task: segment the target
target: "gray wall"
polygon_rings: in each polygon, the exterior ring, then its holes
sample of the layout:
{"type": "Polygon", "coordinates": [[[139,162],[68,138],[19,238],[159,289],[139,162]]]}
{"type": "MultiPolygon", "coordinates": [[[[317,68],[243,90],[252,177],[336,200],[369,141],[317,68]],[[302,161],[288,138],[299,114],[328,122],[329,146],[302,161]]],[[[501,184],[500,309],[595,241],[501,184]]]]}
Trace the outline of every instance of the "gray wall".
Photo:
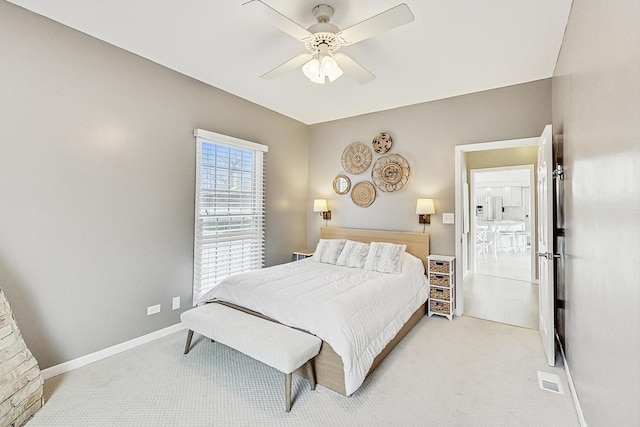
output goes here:
{"type": "Polygon", "coordinates": [[[179,313],[191,305],[195,153],[194,128],[202,128],[268,145],[267,170],[267,265],[291,260],[291,250],[306,246],[307,176],[307,126],[294,121],[0,0],[0,118],[0,284],[11,304],[28,345],[43,369],[180,322],[179,313]],[[145,307],[162,303],[162,313],[147,317],[145,307]],[[171,297],[182,298],[182,310],[170,311],[171,297]]]}
{"type": "Polygon", "coordinates": [[[636,0],[620,0],[605,2],[594,0],[574,0],[566,32],[553,79],[553,119],[555,142],[567,171],[564,183],[566,260],[565,265],[565,346],[568,362],[587,423],[591,426],[640,426],[640,233],[640,20],[640,3],[636,0]]]}
{"type": "MultiPolygon", "coordinates": [[[[415,214],[416,198],[434,197],[436,212],[426,230],[430,233],[431,254],[455,255],[454,226],[442,224],[442,213],[455,211],[454,195],[455,179],[454,167],[455,145],[463,144],[540,136],[545,125],[551,123],[551,80],[547,79],[529,83],[379,112],[311,126],[309,136],[309,154],[308,247],[314,248],[319,237],[319,227],[324,224],[319,215],[311,212],[312,200],[316,198],[327,198],[333,217],[328,226],[383,229],[421,232],[423,228],[415,214]],[[411,177],[406,187],[398,193],[378,193],[375,202],[366,209],[354,204],[348,195],[339,196],[332,190],[332,181],[337,174],[343,173],[340,159],[343,149],[352,142],[359,141],[369,145],[376,134],[382,131],[389,132],[393,138],[393,146],[389,153],[396,153],[406,157],[411,167],[411,177]]],[[[348,175],[353,183],[363,180],[371,180],[371,168],[358,176],[348,175]]],[[[374,152],[373,161],[381,156],[374,152]]]]}

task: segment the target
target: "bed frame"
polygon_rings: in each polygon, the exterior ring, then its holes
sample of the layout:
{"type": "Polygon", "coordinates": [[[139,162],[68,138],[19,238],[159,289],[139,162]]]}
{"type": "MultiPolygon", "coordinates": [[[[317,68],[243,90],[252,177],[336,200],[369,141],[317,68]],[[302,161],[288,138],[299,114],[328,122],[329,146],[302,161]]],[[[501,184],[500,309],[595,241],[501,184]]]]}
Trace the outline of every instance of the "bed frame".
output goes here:
{"type": "MultiPolygon", "coordinates": [[[[406,251],[422,260],[426,267],[426,258],[429,254],[429,233],[421,233],[373,230],[328,227],[322,227],[320,235],[321,239],[347,239],[365,243],[378,242],[384,242],[407,245],[406,251]]],[[[314,359],[316,382],[334,391],[346,396],[346,391],[344,377],[344,369],[342,360],[327,342],[323,341],[320,352],[314,359]]],[[[367,376],[373,371],[400,341],[419,321],[426,313],[426,305],[422,304],[413,314],[396,335],[374,360],[367,376]]],[[[224,304],[269,320],[274,320],[257,313],[228,303],[224,304]]],[[[302,377],[307,378],[307,373],[305,369],[299,369],[293,372],[302,377]]]]}

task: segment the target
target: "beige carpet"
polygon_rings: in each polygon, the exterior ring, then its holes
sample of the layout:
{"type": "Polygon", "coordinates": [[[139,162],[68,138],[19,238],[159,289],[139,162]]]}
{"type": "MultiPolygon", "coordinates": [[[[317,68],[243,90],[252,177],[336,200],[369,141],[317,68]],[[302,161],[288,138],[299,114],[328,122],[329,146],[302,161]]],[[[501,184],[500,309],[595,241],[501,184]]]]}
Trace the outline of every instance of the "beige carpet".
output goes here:
{"type": "Polygon", "coordinates": [[[178,333],[45,381],[45,405],[26,426],[50,426],[344,426],[372,425],[377,426],[579,426],[571,396],[542,391],[538,385],[537,370],[558,374],[568,391],[563,367],[547,367],[537,331],[467,317],[455,318],[452,322],[440,317],[425,317],[386,359],[355,394],[347,398],[320,386],[313,393],[305,380],[294,376],[292,412],[284,413],[284,381],[281,373],[220,344],[197,338],[189,355],[182,355],[186,333],[178,333]]]}

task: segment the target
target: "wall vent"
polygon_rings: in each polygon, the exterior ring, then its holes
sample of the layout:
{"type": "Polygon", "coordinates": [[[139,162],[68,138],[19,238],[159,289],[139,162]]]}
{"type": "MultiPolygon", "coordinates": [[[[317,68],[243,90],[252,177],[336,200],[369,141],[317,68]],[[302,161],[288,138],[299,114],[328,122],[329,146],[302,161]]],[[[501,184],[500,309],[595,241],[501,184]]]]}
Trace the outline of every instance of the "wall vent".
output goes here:
{"type": "Polygon", "coordinates": [[[564,394],[563,388],[560,382],[560,378],[557,375],[539,371],[537,371],[538,377],[539,387],[543,390],[551,392],[560,394],[564,394]]]}

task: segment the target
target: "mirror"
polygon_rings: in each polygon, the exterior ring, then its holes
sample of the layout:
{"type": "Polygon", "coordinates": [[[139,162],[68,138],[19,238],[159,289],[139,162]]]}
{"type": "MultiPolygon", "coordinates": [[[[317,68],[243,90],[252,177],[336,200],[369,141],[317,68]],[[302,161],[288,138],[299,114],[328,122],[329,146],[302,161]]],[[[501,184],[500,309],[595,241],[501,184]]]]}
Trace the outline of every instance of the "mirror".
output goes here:
{"type": "Polygon", "coordinates": [[[350,189],[351,185],[350,179],[346,176],[342,175],[339,175],[334,179],[333,184],[334,191],[338,194],[343,195],[348,193],[350,189]]]}

